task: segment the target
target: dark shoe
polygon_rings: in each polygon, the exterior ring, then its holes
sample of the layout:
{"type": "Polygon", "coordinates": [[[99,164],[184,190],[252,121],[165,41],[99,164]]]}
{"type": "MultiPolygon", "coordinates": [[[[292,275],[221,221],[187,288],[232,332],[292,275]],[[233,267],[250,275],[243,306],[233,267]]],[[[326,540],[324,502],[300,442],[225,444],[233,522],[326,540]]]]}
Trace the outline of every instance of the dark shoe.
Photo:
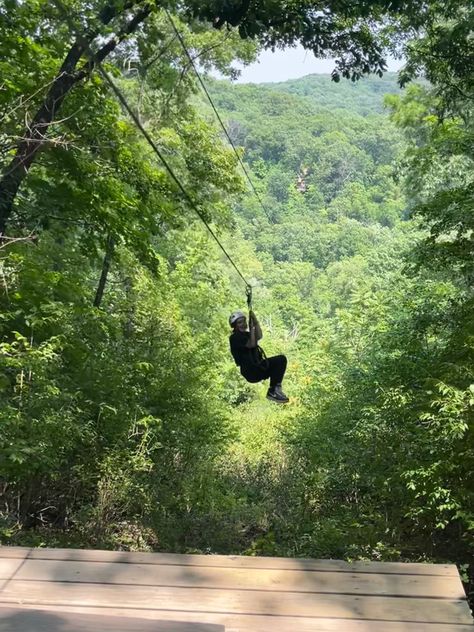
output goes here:
{"type": "Polygon", "coordinates": [[[279,392],[275,389],[273,389],[275,390],[269,389],[266,396],[268,400],[281,404],[284,404],[289,402],[289,398],[285,395],[284,394],[279,392]]]}
{"type": "Polygon", "coordinates": [[[274,391],[280,396],[288,400],[288,399],[287,395],[283,392],[280,384],[278,384],[277,386],[276,384],[274,391]]]}

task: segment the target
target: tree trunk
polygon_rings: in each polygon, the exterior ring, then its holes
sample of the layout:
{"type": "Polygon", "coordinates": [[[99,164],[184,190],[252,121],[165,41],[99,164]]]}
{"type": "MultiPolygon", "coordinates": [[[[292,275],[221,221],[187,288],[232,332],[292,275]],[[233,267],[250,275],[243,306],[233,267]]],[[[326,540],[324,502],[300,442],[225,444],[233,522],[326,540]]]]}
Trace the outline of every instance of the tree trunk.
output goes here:
{"type": "MultiPolygon", "coordinates": [[[[83,54],[87,51],[90,44],[100,33],[89,33],[83,37],[78,36],[68,53],[59,71],[49,89],[43,103],[31,122],[24,131],[15,156],[6,168],[3,176],[0,181],[0,235],[4,234],[10,216],[13,208],[13,204],[19,189],[44,142],[49,128],[52,123],[65,98],[74,85],[90,74],[96,62],[101,62],[109,53],[113,51],[123,38],[135,31],[138,26],[150,13],[152,8],[148,5],[136,14],[122,29],[118,35],[107,42],[97,53],[94,60],[90,60],[85,66],[76,71],[77,65],[83,54]]],[[[111,3],[102,10],[99,17],[105,26],[121,13],[137,4],[137,0],[129,0],[119,9],[120,5],[111,3]]]]}
{"type": "Polygon", "coordinates": [[[101,304],[106,284],[112,258],[114,250],[115,244],[113,237],[110,234],[107,240],[106,250],[103,261],[101,274],[95,297],[93,304],[95,307],[99,308],[101,304]]]}
{"type": "Polygon", "coordinates": [[[65,97],[75,83],[83,77],[82,73],[73,73],[84,51],[84,47],[76,41],[71,48],[47,94],[43,103],[31,123],[24,132],[23,139],[19,144],[16,154],[6,169],[0,184],[0,234],[4,233],[8,219],[12,211],[13,203],[17,193],[45,139],[49,127],[54,120],[55,115],[63,103],[65,97]]]}

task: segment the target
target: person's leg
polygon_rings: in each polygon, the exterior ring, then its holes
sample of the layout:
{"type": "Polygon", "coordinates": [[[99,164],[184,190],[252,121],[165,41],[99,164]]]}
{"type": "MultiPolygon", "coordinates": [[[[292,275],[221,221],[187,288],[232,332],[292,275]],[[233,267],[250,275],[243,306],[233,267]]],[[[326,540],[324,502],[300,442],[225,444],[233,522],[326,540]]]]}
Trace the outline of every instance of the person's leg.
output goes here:
{"type": "Polygon", "coordinates": [[[267,359],[269,364],[268,369],[270,380],[270,386],[267,393],[267,399],[280,403],[286,403],[290,400],[283,392],[281,388],[281,383],[285,374],[287,363],[287,358],[283,355],[278,355],[267,359]]]}
{"type": "Polygon", "coordinates": [[[246,366],[241,368],[241,374],[247,381],[251,383],[256,383],[268,379],[270,376],[268,369],[264,367],[254,366],[246,366]]]}
{"type": "Polygon", "coordinates": [[[281,386],[281,384],[285,374],[287,366],[287,357],[283,355],[279,355],[268,358],[268,374],[270,378],[270,389],[274,390],[276,386],[281,386]]]}
{"type": "Polygon", "coordinates": [[[241,368],[241,373],[246,380],[253,383],[262,381],[270,378],[270,386],[267,393],[267,398],[278,403],[287,403],[290,399],[281,391],[281,383],[285,374],[287,363],[287,358],[283,355],[269,357],[261,366],[247,366],[241,368]]]}

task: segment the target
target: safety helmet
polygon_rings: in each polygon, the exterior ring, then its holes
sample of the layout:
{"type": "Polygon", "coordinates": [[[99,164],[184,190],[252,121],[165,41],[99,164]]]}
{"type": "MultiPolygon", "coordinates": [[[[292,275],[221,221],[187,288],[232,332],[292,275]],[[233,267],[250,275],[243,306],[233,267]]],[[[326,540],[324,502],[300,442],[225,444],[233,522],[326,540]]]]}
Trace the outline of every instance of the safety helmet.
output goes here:
{"type": "Polygon", "coordinates": [[[238,310],[232,313],[229,318],[229,325],[232,327],[235,323],[235,322],[241,318],[245,318],[246,317],[244,313],[242,311],[238,310]]]}

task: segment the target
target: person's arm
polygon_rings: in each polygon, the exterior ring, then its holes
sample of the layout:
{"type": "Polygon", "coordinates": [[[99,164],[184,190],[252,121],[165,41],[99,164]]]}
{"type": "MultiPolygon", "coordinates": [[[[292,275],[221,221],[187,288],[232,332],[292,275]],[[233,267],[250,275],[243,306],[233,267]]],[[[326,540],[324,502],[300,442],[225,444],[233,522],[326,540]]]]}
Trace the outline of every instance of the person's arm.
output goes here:
{"type": "Polygon", "coordinates": [[[245,346],[250,349],[258,347],[257,346],[258,339],[257,336],[257,332],[256,327],[251,318],[249,318],[249,331],[250,335],[248,340],[245,346]]]}
{"type": "Polygon", "coordinates": [[[250,329],[252,329],[252,325],[255,329],[255,333],[256,341],[258,341],[263,338],[263,334],[259,323],[254,312],[251,309],[249,312],[249,321],[250,329]]]}

